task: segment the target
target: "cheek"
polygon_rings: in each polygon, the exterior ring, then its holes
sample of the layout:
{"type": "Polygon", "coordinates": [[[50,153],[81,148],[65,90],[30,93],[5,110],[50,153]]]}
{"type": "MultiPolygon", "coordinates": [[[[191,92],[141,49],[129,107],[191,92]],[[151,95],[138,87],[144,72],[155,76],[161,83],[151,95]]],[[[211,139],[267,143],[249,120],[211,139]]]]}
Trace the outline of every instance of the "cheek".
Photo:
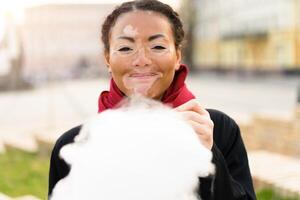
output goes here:
{"type": "Polygon", "coordinates": [[[160,62],[159,66],[160,65],[162,70],[166,72],[171,73],[171,72],[176,70],[178,65],[177,60],[173,57],[175,56],[165,56],[158,60],[159,64],[160,62]]]}
{"type": "Polygon", "coordinates": [[[171,69],[169,70],[175,69],[176,65],[178,64],[177,61],[178,57],[177,57],[175,49],[171,48],[171,49],[162,56],[161,56],[157,59],[158,61],[159,62],[165,66],[169,69],[171,69]]]}
{"type": "Polygon", "coordinates": [[[127,71],[129,67],[128,59],[117,57],[113,55],[111,55],[110,60],[110,67],[113,73],[117,74],[121,74],[127,71]]]}

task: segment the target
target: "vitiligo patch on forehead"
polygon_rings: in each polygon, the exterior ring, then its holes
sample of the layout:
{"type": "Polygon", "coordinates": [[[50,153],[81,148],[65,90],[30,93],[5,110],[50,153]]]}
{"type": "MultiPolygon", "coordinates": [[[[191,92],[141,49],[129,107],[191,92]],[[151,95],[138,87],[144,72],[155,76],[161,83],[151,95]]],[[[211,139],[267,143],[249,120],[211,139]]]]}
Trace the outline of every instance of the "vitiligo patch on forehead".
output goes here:
{"type": "Polygon", "coordinates": [[[125,35],[130,37],[134,37],[139,34],[138,33],[138,32],[137,28],[135,28],[131,25],[126,25],[123,30],[123,34],[125,34],[125,35]]]}
{"type": "Polygon", "coordinates": [[[147,11],[147,12],[148,15],[152,15],[153,12],[151,11],[147,11]]]}

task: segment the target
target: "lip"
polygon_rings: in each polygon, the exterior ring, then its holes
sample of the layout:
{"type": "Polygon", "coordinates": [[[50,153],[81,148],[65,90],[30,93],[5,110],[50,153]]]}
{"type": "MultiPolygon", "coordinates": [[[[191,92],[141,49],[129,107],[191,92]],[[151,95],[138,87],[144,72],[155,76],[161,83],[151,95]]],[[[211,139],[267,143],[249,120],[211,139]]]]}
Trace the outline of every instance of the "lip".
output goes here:
{"type": "Polygon", "coordinates": [[[135,93],[139,93],[145,95],[147,95],[150,89],[156,81],[163,77],[163,75],[161,72],[153,71],[137,71],[137,70],[129,73],[124,76],[123,79],[124,86],[129,90],[133,92],[133,94],[135,93]]]}
{"type": "Polygon", "coordinates": [[[159,75],[158,73],[152,72],[147,72],[145,73],[133,73],[128,76],[131,78],[141,78],[139,79],[147,78],[151,78],[159,75]]]}

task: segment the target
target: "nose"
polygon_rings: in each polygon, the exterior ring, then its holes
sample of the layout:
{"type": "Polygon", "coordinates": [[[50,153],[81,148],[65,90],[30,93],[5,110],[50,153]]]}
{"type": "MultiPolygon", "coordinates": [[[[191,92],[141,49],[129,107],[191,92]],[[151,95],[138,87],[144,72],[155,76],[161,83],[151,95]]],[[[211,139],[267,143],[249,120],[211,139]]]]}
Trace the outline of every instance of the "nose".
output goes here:
{"type": "Polygon", "coordinates": [[[133,62],[133,66],[138,67],[143,67],[151,65],[152,62],[151,59],[147,53],[145,49],[146,48],[142,48],[138,50],[137,54],[134,59],[133,62]]]}

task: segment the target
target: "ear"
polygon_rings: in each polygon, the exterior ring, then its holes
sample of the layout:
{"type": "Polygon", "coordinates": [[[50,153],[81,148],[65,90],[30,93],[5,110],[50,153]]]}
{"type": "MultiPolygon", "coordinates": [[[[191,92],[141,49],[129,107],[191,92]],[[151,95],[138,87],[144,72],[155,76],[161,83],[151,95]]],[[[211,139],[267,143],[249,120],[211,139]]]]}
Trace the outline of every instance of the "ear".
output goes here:
{"type": "Polygon", "coordinates": [[[181,50],[179,47],[176,51],[176,59],[175,70],[177,70],[181,67],[180,66],[182,55],[181,54],[181,50]]]}
{"type": "Polygon", "coordinates": [[[105,51],[104,56],[104,60],[109,72],[111,72],[110,63],[110,59],[109,52],[105,51]]]}

